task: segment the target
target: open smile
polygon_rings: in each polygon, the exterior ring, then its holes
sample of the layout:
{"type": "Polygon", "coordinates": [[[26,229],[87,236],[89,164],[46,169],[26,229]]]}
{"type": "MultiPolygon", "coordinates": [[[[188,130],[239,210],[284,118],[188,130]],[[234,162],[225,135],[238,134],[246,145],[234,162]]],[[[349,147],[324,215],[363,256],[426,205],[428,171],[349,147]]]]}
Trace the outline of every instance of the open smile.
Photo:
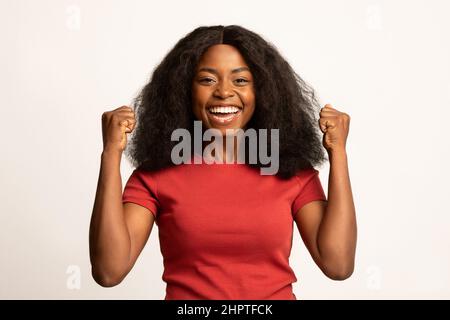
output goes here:
{"type": "Polygon", "coordinates": [[[208,117],[213,124],[218,125],[227,125],[239,118],[242,113],[243,108],[239,106],[233,105],[212,105],[207,108],[207,113],[208,117]]]}

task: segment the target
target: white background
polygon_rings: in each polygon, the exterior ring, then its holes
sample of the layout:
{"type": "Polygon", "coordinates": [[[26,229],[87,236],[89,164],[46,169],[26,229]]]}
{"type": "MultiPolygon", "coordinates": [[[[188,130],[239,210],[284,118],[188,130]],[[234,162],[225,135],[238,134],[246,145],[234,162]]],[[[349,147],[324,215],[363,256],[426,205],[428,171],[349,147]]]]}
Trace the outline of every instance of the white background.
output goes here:
{"type": "MultiPolygon", "coordinates": [[[[294,224],[294,243],[290,261],[299,281],[293,285],[298,299],[345,299],[450,298],[450,254],[449,165],[450,49],[449,1],[231,1],[125,1],[1,0],[0,5],[0,69],[1,137],[0,298],[53,299],[164,299],[165,285],[161,278],[163,270],[156,225],[146,246],[133,270],[119,286],[107,289],[100,287],[91,279],[88,249],[88,229],[96,189],[102,146],[100,114],[130,102],[148,80],[153,69],[180,38],[200,25],[239,24],[260,34],[274,44],[302,77],[316,89],[322,105],[328,103],[351,116],[350,134],[347,142],[350,173],[358,220],[358,239],[356,269],[352,277],[342,283],[324,277],[309,255],[294,224]]],[[[327,194],[329,165],[319,168],[323,188],[327,194]]],[[[124,157],[121,168],[123,185],[133,169],[124,157]]]]}

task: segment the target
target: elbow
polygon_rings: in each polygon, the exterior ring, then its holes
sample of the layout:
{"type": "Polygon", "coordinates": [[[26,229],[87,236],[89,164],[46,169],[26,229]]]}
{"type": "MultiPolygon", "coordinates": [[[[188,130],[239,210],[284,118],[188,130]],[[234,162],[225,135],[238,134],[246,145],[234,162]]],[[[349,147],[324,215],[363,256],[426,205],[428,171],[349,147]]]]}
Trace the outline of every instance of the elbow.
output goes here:
{"type": "Polygon", "coordinates": [[[125,276],[123,275],[115,274],[106,272],[92,268],[91,274],[96,283],[103,287],[108,288],[116,286],[122,282],[125,276]]]}
{"type": "Polygon", "coordinates": [[[347,279],[350,278],[353,272],[354,271],[348,271],[350,272],[343,271],[345,272],[335,273],[327,273],[326,276],[331,279],[337,281],[342,281],[347,279]]]}
{"type": "Polygon", "coordinates": [[[347,279],[350,278],[354,271],[354,265],[352,264],[350,265],[345,265],[337,267],[329,268],[325,270],[323,270],[324,274],[329,278],[336,281],[342,281],[347,279]]]}

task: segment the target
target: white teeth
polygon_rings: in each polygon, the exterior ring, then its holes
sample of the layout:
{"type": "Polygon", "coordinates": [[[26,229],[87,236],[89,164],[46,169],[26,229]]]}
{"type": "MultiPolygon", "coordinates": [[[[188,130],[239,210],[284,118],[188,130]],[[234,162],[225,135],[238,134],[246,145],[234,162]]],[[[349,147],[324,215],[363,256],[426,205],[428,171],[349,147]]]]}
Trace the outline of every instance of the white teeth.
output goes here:
{"type": "Polygon", "coordinates": [[[238,107],[232,106],[228,106],[224,107],[211,107],[209,110],[210,112],[215,113],[235,113],[239,111],[240,110],[238,107]]]}

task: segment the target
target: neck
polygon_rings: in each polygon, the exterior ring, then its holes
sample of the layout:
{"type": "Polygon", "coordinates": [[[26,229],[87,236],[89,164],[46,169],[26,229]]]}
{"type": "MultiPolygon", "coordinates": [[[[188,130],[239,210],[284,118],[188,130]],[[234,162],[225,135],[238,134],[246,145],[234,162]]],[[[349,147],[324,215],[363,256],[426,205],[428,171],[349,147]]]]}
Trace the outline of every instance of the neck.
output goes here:
{"type": "Polygon", "coordinates": [[[217,144],[214,148],[215,141],[203,141],[203,151],[205,147],[211,144],[212,151],[211,153],[214,158],[218,161],[224,163],[233,163],[237,162],[238,140],[238,136],[229,137],[223,136],[222,141],[222,152],[219,152],[220,144],[217,144]],[[217,156],[216,154],[217,151],[217,156]]]}

